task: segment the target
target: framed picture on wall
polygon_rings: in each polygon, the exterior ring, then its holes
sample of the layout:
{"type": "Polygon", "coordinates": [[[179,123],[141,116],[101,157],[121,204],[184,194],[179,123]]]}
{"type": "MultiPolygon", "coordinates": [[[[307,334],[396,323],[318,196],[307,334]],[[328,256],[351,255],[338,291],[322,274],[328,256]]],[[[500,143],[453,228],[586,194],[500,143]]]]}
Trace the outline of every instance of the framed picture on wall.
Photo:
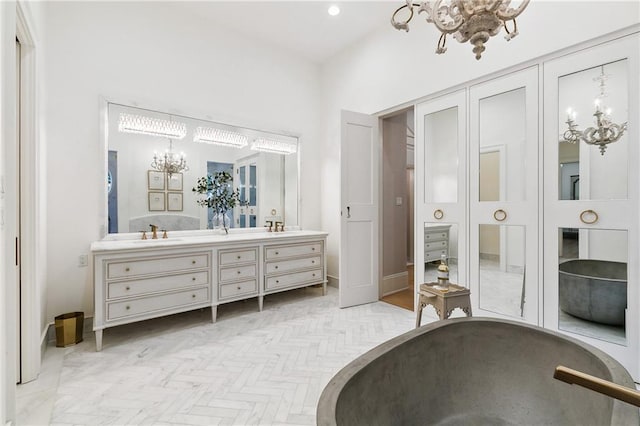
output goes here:
{"type": "Polygon", "coordinates": [[[148,170],[148,190],[164,190],[165,188],[164,172],[161,172],[152,170],[148,170]]]}
{"type": "Polygon", "coordinates": [[[151,190],[148,194],[148,203],[149,211],[165,211],[165,192],[151,192],[151,190]]]}
{"type": "Polygon", "coordinates": [[[167,199],[168,211],[183,211],[183,194],[179,192],[168,192],[167,195],[167,199]]]}
{"type": "Polygon", "coordinates": [[[174,173],[170,174],[167,174],[167,189],[170,191],[182,191],[183,189],[183,174],[181,173],[174,173]]]}

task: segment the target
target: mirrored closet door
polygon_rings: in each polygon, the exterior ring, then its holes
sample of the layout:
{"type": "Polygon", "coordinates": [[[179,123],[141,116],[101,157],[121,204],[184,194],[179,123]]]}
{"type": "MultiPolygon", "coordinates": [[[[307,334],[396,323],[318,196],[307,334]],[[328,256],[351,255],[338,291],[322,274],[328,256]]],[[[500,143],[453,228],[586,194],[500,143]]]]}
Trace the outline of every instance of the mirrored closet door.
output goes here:
{"type": "Polygon", "coordinates": [[[640,47],[638,37],[634,36],[601,45],[545,63],[544,82],[545,155],[544,160],[544,287],[544,326],[579,338],[611,354],[625,366],[634,377],[638,378],[639,296],[638,203],[639,157],[638,58],[640,47]]]}
{"type": "Polygon", "coordinates": [[[419,104],[415,109],[416,125],[416,136],[415,141],[416,163],[425,167],[416,167],[416,200],[418,212],[416,216],[415,283],[436,282],[437,265],[443,260],[449,264],[450,282],[468,287],[466,263],[467,248],[466,243],[466,96],[465,89],[457,92],[419,104]]]}
{"type": "Polygon", "coordinates": [[[470,87],[469,182],[469,220],[470,280],[475,315],[494,316],[520,320],[538,325],[538,204],[538,67],[537,66],[470,87]]]}

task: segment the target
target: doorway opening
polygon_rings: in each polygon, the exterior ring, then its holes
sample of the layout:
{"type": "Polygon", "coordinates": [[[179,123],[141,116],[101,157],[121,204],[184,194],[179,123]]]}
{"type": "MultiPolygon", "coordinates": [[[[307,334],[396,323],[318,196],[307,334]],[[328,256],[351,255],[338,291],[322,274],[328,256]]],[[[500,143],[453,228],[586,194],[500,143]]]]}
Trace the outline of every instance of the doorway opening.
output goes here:
{"type": "Polygon", "coordinates": [[[380,300],[413,311],[414,307],[414,204],[414,108],[410,107],[382,120],[382,186],[381,213],[382,278],[380,288],[380,300]]]}

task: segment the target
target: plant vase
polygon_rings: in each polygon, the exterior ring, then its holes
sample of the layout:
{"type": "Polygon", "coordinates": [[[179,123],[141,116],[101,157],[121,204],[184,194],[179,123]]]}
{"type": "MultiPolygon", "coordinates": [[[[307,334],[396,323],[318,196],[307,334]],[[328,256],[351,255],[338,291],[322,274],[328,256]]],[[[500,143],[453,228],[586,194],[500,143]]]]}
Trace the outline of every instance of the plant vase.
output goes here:
{"type": "Polygon", "coordinates": [[[214,213],[212,219],[212,227],[214,230],[223,231],[224,229],[225,234],[228,234],[228,230],[231,225],[231,221],[227,211],[223,213],[214,213]]]}

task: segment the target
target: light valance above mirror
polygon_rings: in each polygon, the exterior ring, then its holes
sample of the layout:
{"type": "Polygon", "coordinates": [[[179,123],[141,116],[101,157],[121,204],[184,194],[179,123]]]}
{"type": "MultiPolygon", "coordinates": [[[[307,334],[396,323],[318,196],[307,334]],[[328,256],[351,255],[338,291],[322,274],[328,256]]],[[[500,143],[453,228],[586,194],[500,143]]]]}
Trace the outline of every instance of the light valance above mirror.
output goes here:
{"type": "Polygon", "coordinates": [[[289,226],[298,226],[298,137],[288,134],[264,131],[115,103],[105,102],[105,145],[107,152],[107,221],[106,228],[108,233],[138,232],[149,229],[150,223],[169,231],[203,229],[212,228],[213,213],[195,202],[203,195],[192,192],[199,178],[219,172],[229,172],[233,177],[233,187],[248,205],[234,208],[228,213],[232,228],[264,227],[266,220],[277,219],[289,226]]]}

